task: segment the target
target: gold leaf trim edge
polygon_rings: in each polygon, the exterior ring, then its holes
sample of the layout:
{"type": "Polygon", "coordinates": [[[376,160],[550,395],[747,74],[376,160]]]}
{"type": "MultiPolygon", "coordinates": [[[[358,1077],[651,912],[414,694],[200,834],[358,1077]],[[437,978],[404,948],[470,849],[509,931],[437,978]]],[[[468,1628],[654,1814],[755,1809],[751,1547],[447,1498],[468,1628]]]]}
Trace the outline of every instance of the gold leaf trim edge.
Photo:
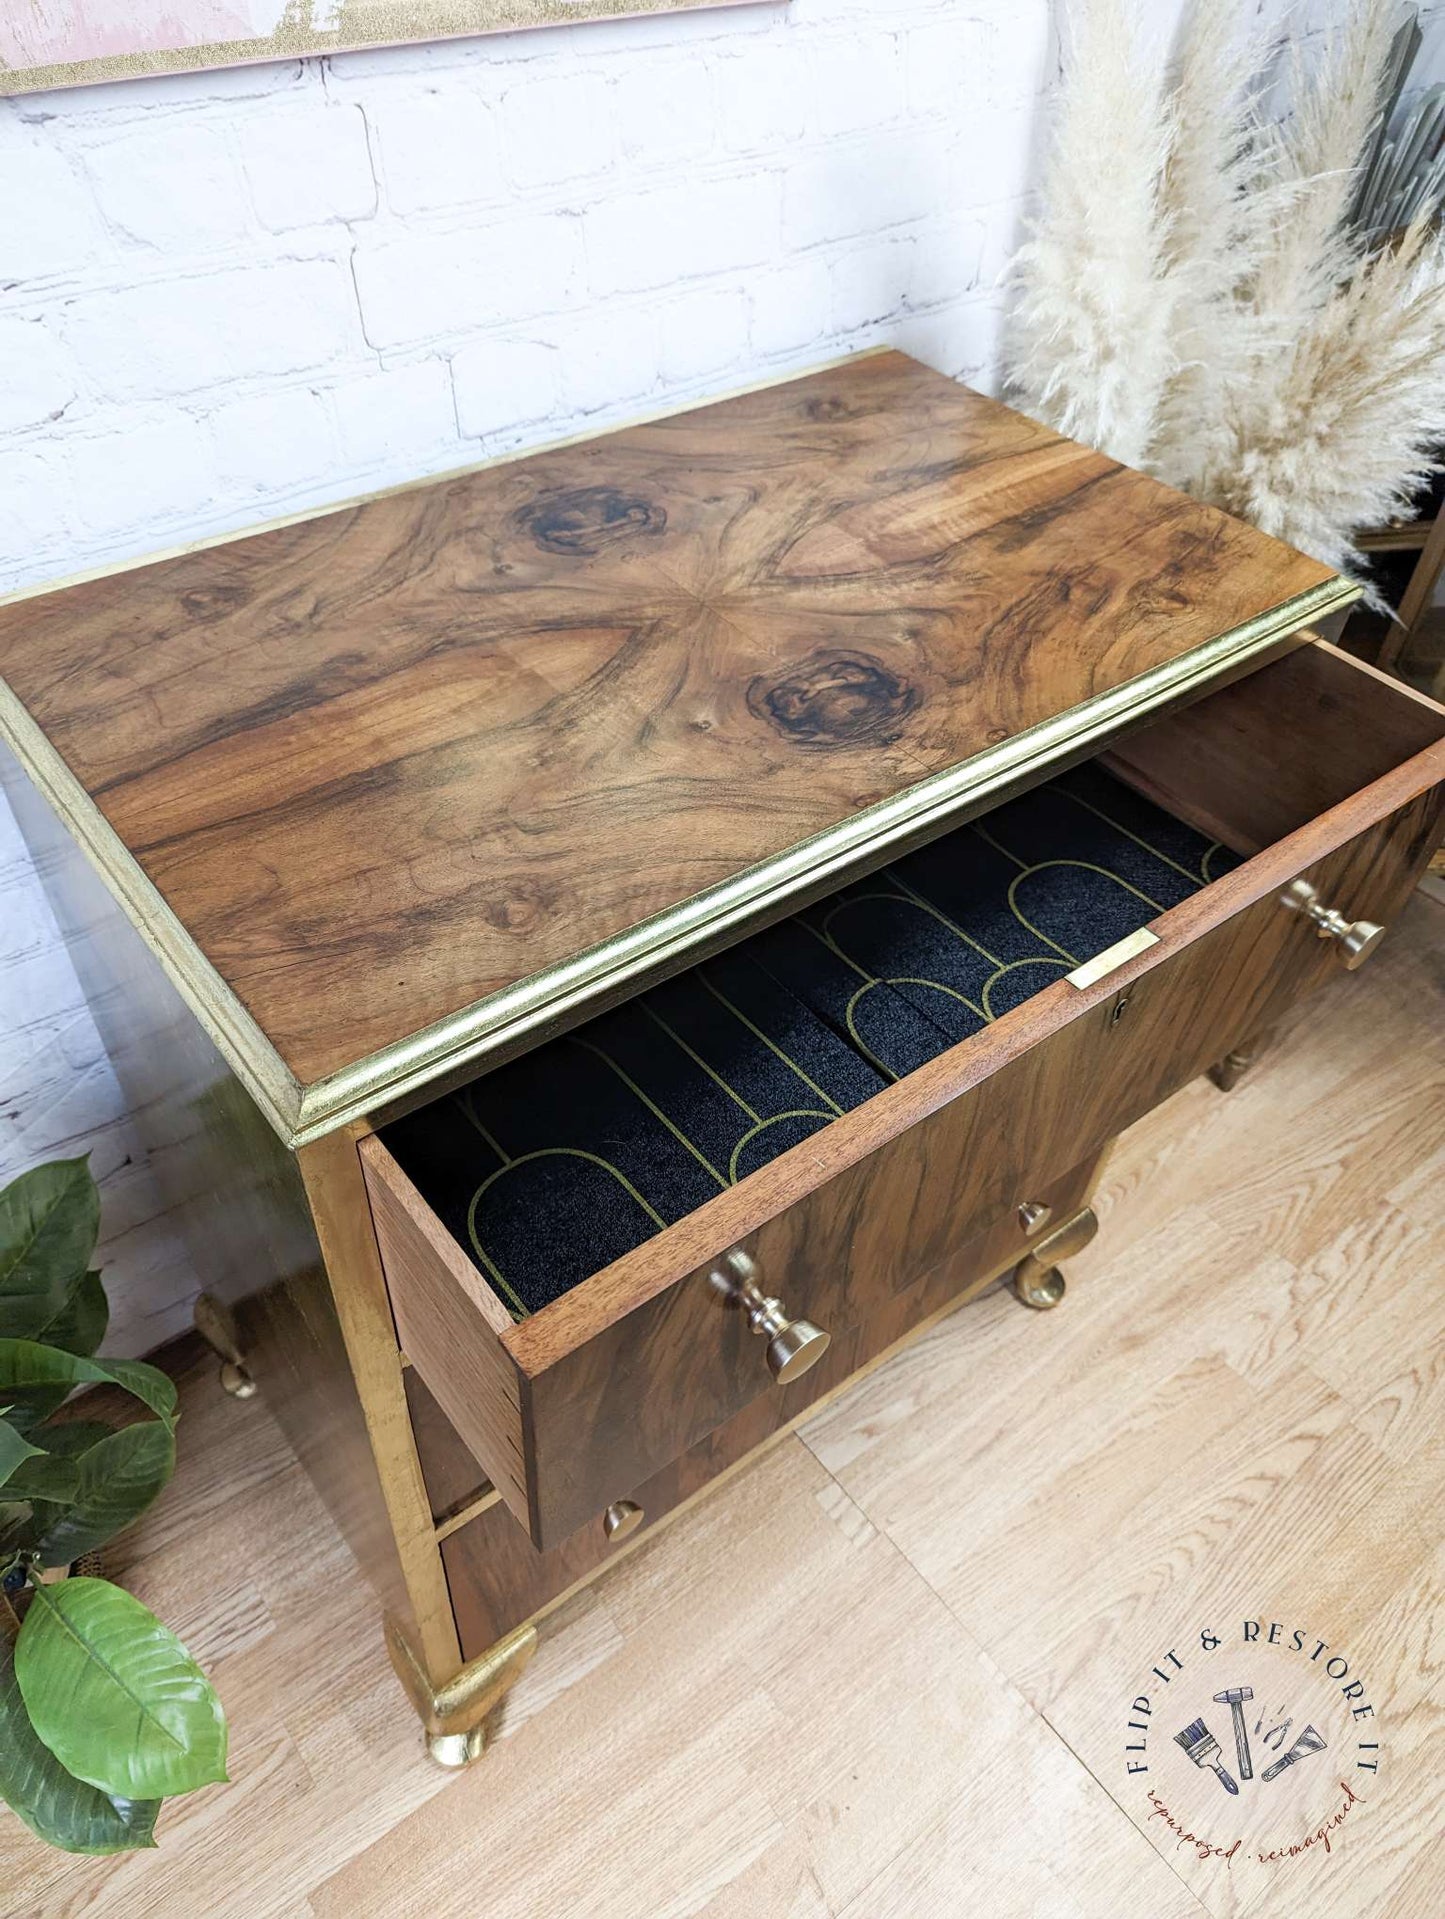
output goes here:
{"type": "Polygon", "coordinates": [[[9,744],[23,771],[61,819],[195,1016],[282,1139],[293,1146],[303,1103],[301,1087],[251,1014],[204,954],[9,684],[0,677],[0,739],[9,744]]]}
{"type": "Polygon", "coordinates": [[[1168,705],[1181,703],[1268,654],[1305,642],[1305,628],[1356,601],[1361,588],[1338,575],[1170,661],[864,810],[712,888],[303,1088],[242,1002],[203,953],[6,681],[0,678],[0,729],[29,777],[60,816],[203,1027],[286,1145],[294,1149],[410,1096],[458,1068],[501,1061],[575,1024],[587,1014],[702,957],[792,904],[803,904],[1018,791],[1048,770],[1061,770],[1168,705]]]}
{"type": "Polygon", "coordinates": [[[698,960],[790,906],[804,904],[1035,782],[1047,771],[1061,771],[1167,706],[1175,705],[1310,639],[1303,629],[1358,600],[1361,588],[1338,575],[1169,662],[945,770],[586,950],[486,998],[304,1089],[295,1143],[305,1142],[414,1093],[457,1068],[508,1059],[693,960],[698,960]]]}

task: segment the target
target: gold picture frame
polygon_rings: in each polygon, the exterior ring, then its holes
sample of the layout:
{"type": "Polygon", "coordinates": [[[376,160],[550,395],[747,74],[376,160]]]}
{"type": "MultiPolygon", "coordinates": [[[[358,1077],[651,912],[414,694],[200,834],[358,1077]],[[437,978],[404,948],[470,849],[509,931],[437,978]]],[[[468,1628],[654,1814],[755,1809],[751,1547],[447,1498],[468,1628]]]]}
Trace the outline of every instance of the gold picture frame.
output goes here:
{"type": "Polygon", "coordinates": [[[109,19],[95,20],[86,0],[42,0],[0,20],[0,96],[396,45],[473,37],[587,20],[763,4],[770,0],[202,0],[186,12],[200,31],[222,31],[249,22],[257,30],[249,37],[219,37],[179,46],[154,44],[175,11],[162,0],[131,0],[135,32],[114,25],[115,4],[100,9],[109,19]]]}

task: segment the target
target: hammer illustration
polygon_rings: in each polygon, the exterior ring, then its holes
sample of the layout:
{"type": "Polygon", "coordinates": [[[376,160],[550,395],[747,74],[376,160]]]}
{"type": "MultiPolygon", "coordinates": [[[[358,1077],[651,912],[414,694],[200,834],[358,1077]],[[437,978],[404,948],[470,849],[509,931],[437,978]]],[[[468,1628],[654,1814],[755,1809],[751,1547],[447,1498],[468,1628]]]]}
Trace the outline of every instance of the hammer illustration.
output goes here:
{"type": "Polygon", "coordinates": [[[1237,1749],[1238,1767],[1241,1778],[1250,1779],[1253,1775],[1243,1704],[1254,1697],[1252,1688],[1243,1687],[1235,1689],[1229,1689],[1213,1696],[1216,1702],[1229,1704],[1232,1710],[1237,1749]]]}

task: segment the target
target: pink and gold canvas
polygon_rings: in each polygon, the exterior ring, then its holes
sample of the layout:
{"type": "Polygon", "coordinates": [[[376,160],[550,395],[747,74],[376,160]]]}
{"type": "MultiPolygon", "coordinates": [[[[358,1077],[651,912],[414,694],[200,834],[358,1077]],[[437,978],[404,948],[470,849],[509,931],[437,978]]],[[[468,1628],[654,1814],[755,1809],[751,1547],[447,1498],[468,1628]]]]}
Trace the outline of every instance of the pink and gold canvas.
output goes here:
{"type": "Polygon", "coordinates": [[[23,0],[0,11],[0,93],[11,93],[383,45],[501,32],[580,19],[687,10],[704,6],[753,4],[756,0],[23,0]]]}

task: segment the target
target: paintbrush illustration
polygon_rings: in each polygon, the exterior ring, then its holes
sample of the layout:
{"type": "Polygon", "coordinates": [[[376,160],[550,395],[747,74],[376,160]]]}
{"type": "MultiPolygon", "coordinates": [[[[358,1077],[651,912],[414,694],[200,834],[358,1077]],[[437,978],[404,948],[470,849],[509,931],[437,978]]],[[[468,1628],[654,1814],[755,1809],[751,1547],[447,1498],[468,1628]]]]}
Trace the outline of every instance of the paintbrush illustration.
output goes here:
{"type": "Polygon", "coordinates": [[[1238,1796],[1238,1785],[1219,1760],[1220,1744],[1209,1730],[1204,1720],[1200,1717],[1174,1736],[1176,1742],[1197,1766],[1213,1770],[1228,1793],[1238,1796]]]}
{"type": "Polygon", "coordinates": [[[1327,1743],[1323,1736],[1311,1725],[1307,1725],[1295,1743],[1281,1758],[1265,1769],[1261,1776],[1262,1782],[1271,1780],[1290,1766],[1312,1753],[1324,1750],[1327,1743]]]}

